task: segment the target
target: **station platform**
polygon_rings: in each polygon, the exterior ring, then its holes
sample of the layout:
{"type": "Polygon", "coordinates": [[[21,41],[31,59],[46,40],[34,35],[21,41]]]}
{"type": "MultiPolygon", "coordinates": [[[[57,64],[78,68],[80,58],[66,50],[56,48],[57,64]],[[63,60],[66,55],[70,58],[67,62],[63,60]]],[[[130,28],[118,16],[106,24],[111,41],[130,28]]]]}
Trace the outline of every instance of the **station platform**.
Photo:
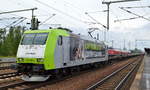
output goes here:
{"type": "Polygon", "coordinates": [[[144,56],[144,60],[143,60],[141,65],[133,82],[130,88],[130,90],[150,90],[150,56],[146,55],[144,56]]]}

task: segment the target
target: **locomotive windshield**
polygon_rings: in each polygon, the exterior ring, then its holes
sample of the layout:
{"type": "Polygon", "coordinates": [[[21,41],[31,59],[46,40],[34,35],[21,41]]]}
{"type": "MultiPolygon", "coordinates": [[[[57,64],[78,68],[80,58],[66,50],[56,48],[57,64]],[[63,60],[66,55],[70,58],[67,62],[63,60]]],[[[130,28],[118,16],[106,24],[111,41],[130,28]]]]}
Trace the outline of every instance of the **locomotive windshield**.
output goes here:
{"type": "Polygon", "coordinates": [[[21,44],[24,45],[44,45],[45,44],[47,39],[48,33],[32,33],[28,34],[24,34],[23,40],[22,40],[21,44]]]}

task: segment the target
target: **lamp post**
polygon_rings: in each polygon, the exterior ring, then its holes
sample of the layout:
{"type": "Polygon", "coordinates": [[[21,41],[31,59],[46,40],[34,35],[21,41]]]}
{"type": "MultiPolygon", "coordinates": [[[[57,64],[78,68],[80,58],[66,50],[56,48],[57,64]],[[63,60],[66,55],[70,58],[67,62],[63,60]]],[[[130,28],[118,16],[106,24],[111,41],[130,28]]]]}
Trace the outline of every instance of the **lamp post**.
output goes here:
{"type": "Polygon", "coordinates": [[[11,11],[1,12],[0,14],[6,14],[19,12],[30,11],[32,11],[32,15],[31,24],[31,29],[33,30],[37,28],[39,28],[37,27],[39,26],[35,27],[36,24],[34,23],[38,23],[38,21],[39,20],[35,18],[34,14],[34,10],[37,10],[37,8],[29,8],[31,9],[27,9],[17,10],[11,11]],[[37,20],[37,22],[35,22],[36,20],[37,20]]]}
{"type": "MultiPolygon", "coordinates": [[[[107,31],[109,31],[109,14],[110,8],[110,4],[115,3],[125,2],[136,1],[141,1],[139,0],[121,0],[117,1],[105,1],[107,2],[103,1],[102,4],[106,4],[107,6],[107,11],[106,9],[107,13],[107,31]]],[[[105,35],[105,41],[106,39],[106,32],[105,30],[104,37],[105,35]]]]}
{"type": "Polygon", "coordinates": [[[125,2],[136,1],[141,1],[139,0],[120,0],[118,1],[112,1],[104,2],[103,0],[102,4],[106,4],[107,6],[107,30],[109,30],[109,14],[110,8],[110,4],[115,3],[125,2]]]}

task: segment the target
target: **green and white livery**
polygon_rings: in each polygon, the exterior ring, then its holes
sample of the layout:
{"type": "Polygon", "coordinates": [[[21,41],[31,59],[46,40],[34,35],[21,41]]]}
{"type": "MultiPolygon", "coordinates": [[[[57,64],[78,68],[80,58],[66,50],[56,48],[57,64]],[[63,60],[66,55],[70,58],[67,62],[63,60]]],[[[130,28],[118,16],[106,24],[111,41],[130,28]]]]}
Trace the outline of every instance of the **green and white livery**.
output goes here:
{"type": "Polygon", "coordinates": [[[48,30],[29,30],[25,32],[18,48],[17,57],[18,68],[18,72],[23,73],[22,79],[26,81],[43,81],[47,80],[50,76],[58,74],[58,72],[67,70],[67,71],[74,67],[81,66],[94,63],[107,61],[108,59],[107,49],[106,45],[102,42],[92,38],[75,34],[63,29],[52,29],[48,30]]]}

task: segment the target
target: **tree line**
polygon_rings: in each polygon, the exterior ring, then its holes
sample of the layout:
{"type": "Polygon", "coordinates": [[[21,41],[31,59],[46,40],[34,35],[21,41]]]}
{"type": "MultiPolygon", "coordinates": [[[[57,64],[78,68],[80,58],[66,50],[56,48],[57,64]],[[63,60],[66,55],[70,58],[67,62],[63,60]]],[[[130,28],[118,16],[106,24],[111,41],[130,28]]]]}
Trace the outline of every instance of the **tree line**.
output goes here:
{"type": "Polygon", "coordinates": [[[11,27],[8,29],[0,29],[0,56],[16,56],[17,51],[19,43],[24,31],[25,31],[25,27],[19,26],[15,26],[17,27],[11,27]]]}

